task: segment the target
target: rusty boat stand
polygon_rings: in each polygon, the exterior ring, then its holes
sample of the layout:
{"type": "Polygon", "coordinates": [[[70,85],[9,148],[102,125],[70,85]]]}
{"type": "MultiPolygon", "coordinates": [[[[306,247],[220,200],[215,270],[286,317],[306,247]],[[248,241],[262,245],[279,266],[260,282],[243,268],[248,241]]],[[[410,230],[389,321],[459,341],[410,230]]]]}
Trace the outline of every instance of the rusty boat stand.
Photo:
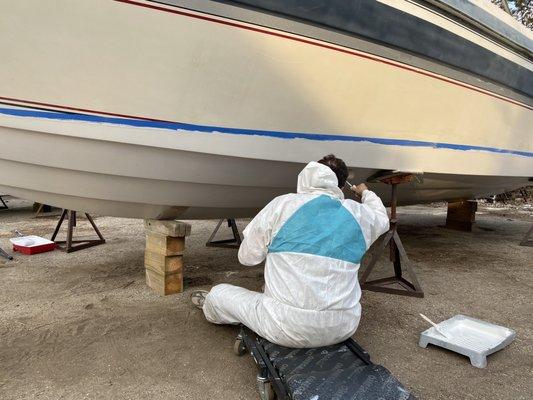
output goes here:
{"type": "MultiPolygon", "coordinates": [[[[9,260],[13,260],[13,257],[11,256],[7,253],[1,248],[0,249],[0,256],[9,260]]],[[[2,195],[0,195],[0,210],[4,210],[9,208],[5,202],[2,197],[2,195]]]]}
{"type": "Polygon", "coordinates": [[[231,248],[237,249],[241,246],[242,240],[235,219],[221,219],[214,230],[206,243],[206,247],[231,248]],[[215,237],[220,229],[222,225],[227,220],[228,227],[232,230],[233,238],[220,240],[214,240],[215,237]]]}
{"type": "Polygon", "coordinates": [[[6,258],[8,260],[13,260],[13,257],[11,256],[7,253],[1,248],[0,249],[0,257],[6,258]]]}
{"type": "Polygon", "coordinates": [[[0,210],[6,210],[10,208],[8,206],[2,197],[2,195],[0,195],[0,210]]]}
{"type": "Polygon", "coordinates": [[[391,186],[391,203],[390,226],[389,231],[385,233],[383,237],[376,248],[365,256],[362,264],[366,264],[364,271],[360,279],[360,284],[362,289],[371,291],[423,298],[424,293],[416,275],[411,265],[397,231],[398,220],[397,215],[397,188],[399,184],[411,182],[416,178],[416,174],[401,172],[390,172],[382,172],[368,179],[369,182],[373,181],[387,184],[391,186]],[[389,257],[394,269],[394,275],[386,278],[377,279],[369,281],[368,279],[378,260],[385,251],[387,245],[389,248],[389,257]],[[406,279],[406,274],[410,280],[406,279]]]}
{"type": "Polygon", "coordinates": [[[87,213],[84,214],[96,233],[99,239],[85,239],[73,240],[74,229],[77,224],[77,220],[76,211],[64,209],[59,220],[51,239],[53,241],[57,244],[59,249],[69,253],[103,244],[105,243],[105,239],[97,227],[91,216],[87,213]],[[66,217],[68,220],[67,235],[66,240],[62,241],[55,240],[66,217]]]}

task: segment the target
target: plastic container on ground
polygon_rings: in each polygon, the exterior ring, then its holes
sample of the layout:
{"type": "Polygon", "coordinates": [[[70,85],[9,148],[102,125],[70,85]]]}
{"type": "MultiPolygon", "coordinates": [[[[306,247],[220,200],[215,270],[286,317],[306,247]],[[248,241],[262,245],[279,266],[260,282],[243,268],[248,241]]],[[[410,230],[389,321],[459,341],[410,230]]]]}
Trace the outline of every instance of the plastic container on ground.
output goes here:
{"type": "Polygon", "coordinates": [[[30,255],[51,251],[56,248],[56,243],[47,239],[37,236],[32,235],[30,236],[24,236],[10,239],[11,244],[12,243],[14,251],[19,252],[23,254],[30,255]]]}
{"type": "Polygon", "coordinates": [[[472,365],[478,368],[485,368],[487,364],[487,356],[502,349],[511,343],[516,336],[516,332],[508,328],[466,316],[462,315],[457,315],[449,319],[438,324],[437,325],[439,329],[449,337],[445,337],[432,327],[421,333],[419,345],[424,348],[429,344],[436,345],[469,357],[472,365]]]}

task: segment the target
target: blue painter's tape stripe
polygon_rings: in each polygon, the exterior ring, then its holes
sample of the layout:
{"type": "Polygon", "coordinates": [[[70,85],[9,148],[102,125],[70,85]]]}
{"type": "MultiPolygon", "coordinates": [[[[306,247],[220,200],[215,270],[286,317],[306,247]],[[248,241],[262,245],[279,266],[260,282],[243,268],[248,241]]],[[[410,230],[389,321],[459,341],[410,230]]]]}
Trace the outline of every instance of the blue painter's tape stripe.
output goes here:
{"type": "Polygon", "coordinates": [[[416,147],[428,147],[438,149],[447,149],[465,151],[470,150],[533,157],[533,152],[503,149],[491,147],[411,140],[354,136],[347,136],[331,134],[318,134],[291,132],[285,132],[245,129],[221,127],[208,126],[174,122],[155,121],[130,118],[121,118],[95,115],[44,111],[24,109],[0,108],[0,114],[12,115],[14,116],[40,118],[59,120],[78,121],[101,123],[172,130],[194,132],[231,134],[236,135],[259,136],[286,139],[304,139],[318,141],[364,142],[393,146],[416,147]]]}

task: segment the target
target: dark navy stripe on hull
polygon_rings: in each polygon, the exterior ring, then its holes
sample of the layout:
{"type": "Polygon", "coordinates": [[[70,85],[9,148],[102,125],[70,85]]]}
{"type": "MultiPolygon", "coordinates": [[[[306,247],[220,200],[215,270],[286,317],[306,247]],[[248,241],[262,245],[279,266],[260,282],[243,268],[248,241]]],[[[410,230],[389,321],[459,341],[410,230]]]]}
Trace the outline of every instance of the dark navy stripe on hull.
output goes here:
{"type": "Polygon", "coordinates": [[[237,1],[221,0],[212,0],[222,3],[253,7],[265,11],[308,22],[362,37],[443,63],[477,75],[503,85],[533,98],[533,73],[527,69],[476,44],[429,22],[374,0],[241,0],[237,1]]]}
{"type": "MultiPolygon", "coordinates": [[[[270,13],[260,9],[241,5],[234,2],[228,3],[215,0],[162,0],[154,1],[150,0],[151,3],[157,3],[172,6],[178,14],[186,10],[191,10],[211,16],[216,16],[232,21],[228,24],[237,26],[240,21],[257,27],[253,28],[248,25],[239,26],[244,29],[270,34],[289,39],[284,33],[289,33],[302,37],[297,39],[291,35],[290,39],[327,48],[332,44],[346,49],[346,52],[354,51],[409,66],[441,76],[443,80],[451,83],[447,78],[460,83],[492,93],[499,98],[505,98],[533,109],[533,98],[501,84],[487,80],[480,79],[478,76],[463,70],[403,50],[382,44],[344,32],[316,24],[301,21],[278,14],[270,13]],[[318,40],[318,43],[307,41],[307,38],[318,40]],[[261,28],[270,28],[267,32],[261,28]],[[279,32],[275,34],[270,30],[279,32]]],[[[151,7],[143,3],[142,6],[162,11],[175,12],[170,8],[151,7]]],[[[123,0],[114,0],[129,4],[142,5],[134,1],[123,0]]],[[[206,20],[212,20],[208,16],[206,20]]]]}

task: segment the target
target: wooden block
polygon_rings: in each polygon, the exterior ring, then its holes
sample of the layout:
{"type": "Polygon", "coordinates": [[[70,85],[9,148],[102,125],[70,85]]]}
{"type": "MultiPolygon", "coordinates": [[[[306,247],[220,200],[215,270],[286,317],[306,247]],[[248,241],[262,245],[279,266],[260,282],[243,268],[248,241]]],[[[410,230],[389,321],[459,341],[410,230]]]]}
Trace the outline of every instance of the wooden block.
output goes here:
{"type": "Polygon", "coordinates": [[[146,281],[148,286],[152,289],[159,294],[163,295],[167,295],[179,293],[183,292],[183,276],[181,272],[177,273],[167,274],[161,274],[155,271],[146,268],[146,281]]]}
{"type": "Polygon", "coordinates": [[[447,219],[459,221],[464,221],[475,222],[475,213],[477,210],[477,202],[473,201],[462,201],[460,202],[448,203],[447,219]]]}
{"type": "Polygon", "coordinates": [[[180,272],[182,272],[183,264],[183,258],[181,255],[175,256],[166,256],[159,253],[154,252],[146,250],[145,253],[145,268],[161,274],[170,274],[180,272]]]}
{"type": "Polygon", "coordinates": [[[157,253],[162,255],[169,256],[182,255],[185,247],[185,237],[173,237],[151,232],[147,232],[146,237],[146,251],[157,253]]]}
{"type": "Polygon", "coordinates": [[[145,230],[148,232],[160,234],[167,236],[176,237],[185,237],[190,235],[191,231],[191,225],[180,221],[170,220],[144,220],[145,230]]]}
{"type": "Polygon", "coordinates": [[[472,226],[475,221],[475,214],[477,210],[477,202],[473,201],[461,201],[459,202],[454,202],[448,203],[447,217],[446,222],[446,227],[450,229],[460,230],[465,231],[472,231],[472,226]]]}
{"type": "Polygon", "coordinates": [[[446,228],[454,230],[469,232],[473,231],[472,230],[473,223],[471,222],[455,221],[451,220],[447,220],[446,223],[446,228]]]}

